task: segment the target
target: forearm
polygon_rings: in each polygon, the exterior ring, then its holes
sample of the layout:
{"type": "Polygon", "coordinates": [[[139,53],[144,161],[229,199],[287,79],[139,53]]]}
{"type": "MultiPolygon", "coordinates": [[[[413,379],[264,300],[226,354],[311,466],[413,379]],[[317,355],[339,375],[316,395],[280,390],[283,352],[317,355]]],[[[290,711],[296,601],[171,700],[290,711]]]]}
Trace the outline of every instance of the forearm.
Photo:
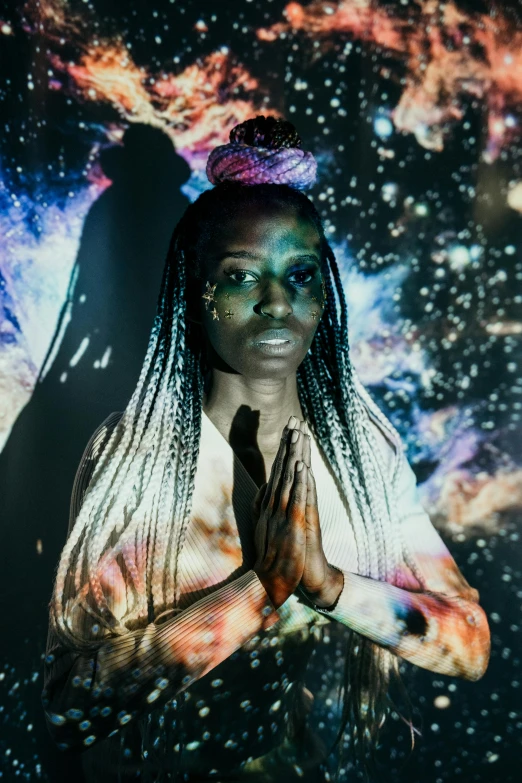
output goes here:
{"type": "Polygon", "coordinates": [[[152,624],[139,634],[134,633],[105,642],[93,657],[77,656],[62,685],[46,688],[43,694],[50,730],[59,747],[79,750],[90,746],[148,710],[168,701],[231,655],[263,627],[267,628],[278,619],[264,589],[254,572],[249,571],[235,581],[200,600],[180,615],[159,626],[152,624]]]}
{"type": "MultiPolygon", "coordinates": [[[[375,580],[343,570],[344,583],[336,607],[328,615],[418,666],[438,673],[473,680],[479,680],[486,671],[490,653],[490,631],[485,613],[478,603],[461,598],[411,592],[388,583],[375,580]]],[[[338,580],[337,584],[329,583],[328,595],[324,594],[324,600],[333,603],[340,584],[338,580]]]]}

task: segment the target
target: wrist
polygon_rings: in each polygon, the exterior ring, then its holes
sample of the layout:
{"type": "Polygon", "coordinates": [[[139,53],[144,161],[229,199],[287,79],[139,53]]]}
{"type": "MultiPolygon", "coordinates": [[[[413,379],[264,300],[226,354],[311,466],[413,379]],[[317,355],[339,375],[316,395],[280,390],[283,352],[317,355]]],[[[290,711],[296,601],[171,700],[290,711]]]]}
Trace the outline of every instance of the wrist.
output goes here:
{"type": "Polygon", "coordinates": [[[284,591],[278,590],[274,585],[272,580],[270,580],[262,570],[254,567],[253,570],[266,592],[275,610],[278,610],[281,605],[287,600],[288,594],[284,591]]]}
{"type": "Polygon", "coordinates": [[[324,609],[330,609],[334,608],[338,601],[344,586],[344,576],[341,570],[329,564],[328,576],[322,588],[313,594],[307,593],[306,595],[317,608],[324,609]]]}

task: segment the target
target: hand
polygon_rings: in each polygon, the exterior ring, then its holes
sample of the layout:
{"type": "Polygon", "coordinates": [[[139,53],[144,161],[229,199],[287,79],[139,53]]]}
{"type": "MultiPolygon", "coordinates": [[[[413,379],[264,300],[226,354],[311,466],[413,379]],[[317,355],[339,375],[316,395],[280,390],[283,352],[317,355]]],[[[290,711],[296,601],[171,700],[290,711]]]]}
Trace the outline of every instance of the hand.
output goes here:
{"type": "Polygon", "coordinates": [[[301,581],[299,586],[310,596],[322,595],[330,586],[332,572],[323,549],[318,507],[315,479],[311,471],[311,440],[306,422],[300,422],[304,442],[303,451],[303,460],[309,468],[308,473],[306,508],[305,514],[306,524],[306,547],[305,564],[301,581]]]}
{"type": "Polygon", "coordinates": [[[308,470],[302,459],[302,443],[304,439],[298,427],[292,431],[289,425],[284,430],[277,455],[272,468],[269,481],[259,489],[252,505],[253,514],[258,515],[254,539],[257,556],[254,568],[276,609],[294,592],[301,580],[305,561],[306,538],[305,513],[307,493],[308,470]],[[299,464],[303,468],[298,471],[299,464]]]}

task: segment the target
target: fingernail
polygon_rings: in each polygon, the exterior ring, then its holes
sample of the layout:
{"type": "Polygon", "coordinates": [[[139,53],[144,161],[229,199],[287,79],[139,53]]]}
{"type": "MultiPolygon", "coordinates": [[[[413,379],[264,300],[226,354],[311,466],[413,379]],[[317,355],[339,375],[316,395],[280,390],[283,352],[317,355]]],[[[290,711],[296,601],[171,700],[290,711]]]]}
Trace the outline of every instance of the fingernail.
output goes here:
{"type": "Polygon", "coordinates": [[[292,415],[289,420],[289,424],[288,425],[290,429],[294,429],[298,421],[296,417],[292,415]]]}
{"type": "Polygon", "coordinates": [[[303,470],[304,464],[302,461],[297,461],[296,470],[297,472],[301,472],[303,470]]]}
{"type": "Polygon", "coordinates": [[[294,443],[298,440],[299,434],[300,434],[298,430],[294,430],[291,437],[291,442],[294,443]]]}

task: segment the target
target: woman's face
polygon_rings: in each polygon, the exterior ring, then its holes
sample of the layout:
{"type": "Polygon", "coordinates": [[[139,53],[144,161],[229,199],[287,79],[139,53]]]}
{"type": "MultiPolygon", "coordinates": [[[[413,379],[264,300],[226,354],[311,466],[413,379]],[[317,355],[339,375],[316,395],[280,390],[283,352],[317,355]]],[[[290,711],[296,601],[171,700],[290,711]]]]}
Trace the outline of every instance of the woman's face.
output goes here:
{"type": "Polygon", "coordinates": [[[200,318],[207,340],[207,355],[211,365],[228,372],[233,371],[252,378],[284,378],[295,372],[305,357],[314,337],[323,309],[320,238],[314,225],[297,216],[293,209],[268,211],[250,207],[228,220],[212,238],[200,255],[204,293],[209,283],[216,301],[200,300],[200,318]],[[287,340],[282,345],[271,345],[261,342],[275,337],[287,340]],[[275,329],[275,334],[264,334],[275,329]]]}

